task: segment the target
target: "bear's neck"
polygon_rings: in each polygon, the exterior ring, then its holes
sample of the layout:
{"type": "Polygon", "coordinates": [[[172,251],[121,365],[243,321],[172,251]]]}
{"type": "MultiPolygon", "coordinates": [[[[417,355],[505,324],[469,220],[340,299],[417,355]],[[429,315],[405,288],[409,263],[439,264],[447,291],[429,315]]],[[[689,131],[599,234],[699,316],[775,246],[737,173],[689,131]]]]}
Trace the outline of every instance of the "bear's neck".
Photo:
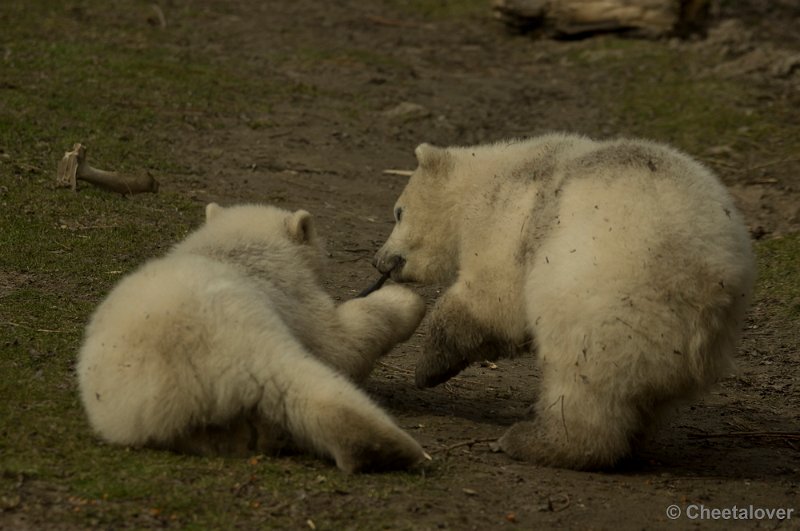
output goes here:
{"type": "Polygon", "coordinates": [[[481,172],[479,164],[472,167],[463,168],[450,184],[449,196],[464,198],[459,204],[459,212],[453,212],[451,218],[455,224],[454,230],[458,237],[458,277],[453,285],[470,293],[467,297],[476,302],[473,308],[476,318],[499,334],[514,342],[524,342],[528,338],[523,291],[527,270],[527,246],[530,214],[536,203],[537,183],[509,178],[503,175],[481,172]]]}

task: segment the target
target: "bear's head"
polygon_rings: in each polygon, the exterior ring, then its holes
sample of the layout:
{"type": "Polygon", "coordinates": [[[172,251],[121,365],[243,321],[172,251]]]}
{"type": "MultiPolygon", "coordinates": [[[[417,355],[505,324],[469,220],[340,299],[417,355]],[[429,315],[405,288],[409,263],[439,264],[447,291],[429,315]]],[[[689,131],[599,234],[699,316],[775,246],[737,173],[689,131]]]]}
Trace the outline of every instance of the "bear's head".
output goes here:
{"type": "Polygon", "coordinates": [[[321,242],[316,233],[314,221],[310,213],[304,210],[300,210],[293,212],[272,206],[251,204],[223,207],[215,203],[211,203],[206,206],[206,221],[204,225],[176,246],[176,249],[217,255],[229,253],[236,248],[233,255],[245,259],[242,249],[254,250],[253,258],[257,258],[258,253],[267,253],[272,256],[285,255],[299,260],[316,271],[321,270],[321,259],[324,253],[321,242]]]}
{"type": "Polygon", "coordinates": [[[269,205],[242,205],[230,207],[223,207],[216,203],[209,203],[206,207],[206,225],[229,231],[231,236],[238,235],[244,238],[248,237],[260,240],[276,240],[287,239],[294,243],[304,245],[317,245],[318,239],[312,215],[303,209],[292,212],[269,205]]]}
{"type": "Polygon", "coordinates": [[[449,184],[456,158],[446,149],[435,147],[428,144],[421,144],[415,150],[418,166],[396,203],[394,209],[395,226],[388,239],[375,256],[373,264],[381,273],[388,274],[397,282],[414,281],[425,283],[447,283],[455,277],[458,267],[458,215],[455,211],[456,202],[451,196],[449,184]]]}

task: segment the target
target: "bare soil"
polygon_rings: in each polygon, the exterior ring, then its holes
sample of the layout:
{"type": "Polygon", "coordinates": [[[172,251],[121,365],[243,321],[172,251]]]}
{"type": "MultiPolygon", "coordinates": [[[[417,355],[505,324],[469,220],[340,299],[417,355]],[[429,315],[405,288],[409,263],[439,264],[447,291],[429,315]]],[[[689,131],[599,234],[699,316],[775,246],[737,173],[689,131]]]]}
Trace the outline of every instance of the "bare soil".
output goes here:
{"type": "MultiPolygon", "coordinates": [[[[369,261],[392,227],[392,205],[405,184],[405,177],[382,173],[386,169],[414,169],[413,147],[424,141],[442,145],[478,143],[557,130],[581,132],[596,137],[637,134],[646,116],[611,117],[617,96],[630,80],[623,71],[605,71],[603,61],[576,60],[593,52],[614,55],[615,35],[576,41],[561,41],[509,34],[485,12],[462,16],[425,15],[421,2],[204,0],[202,21],[189,27],[167,13],[167,31],[181,35],[175,44],[189,53],[236,59],[271,86],[285,86],[292,96],[271,103],[269,113],[224,117],[225,126],[210,128],[189,118],[173,156],[191,169],[183,175],[161,175],[162,190],[184,192],[200,201],[239,202],[263,201],[313,212],[329,252],[326,286],[340,300],[350,298],[377,277],[369,261]],[[398,108],[404,101],[420,107],[398,108]]],[[[614,471],[589,473],[538,467],[492,452],[487,440],[500,436],[509,425],[527,416],[537,391],[536,365],[531,357],[472,367],[445,385],[423,391],[413,385],[413,371],[425,324],[412,340],[394,350],[377,369],[367,388],[440,463],[424,491],[398,490],[397,494],[375,502],[369,492],[352,491],[340,497],[313,498],[305,503],[347,503],[357,507],[379,503],[391,528],[395,519],[420,529],[565,528],[602,529],[692,527],[800,529],[800,440],[773,432],[800,433],[800,378],[797,373],[798,325],[775,317],[765,302],[752,309],[738,357],[739,370],[706,396],[686,406],[632,457],[614,471]],[[746,521],[670,520],[665,511],[671,506],[795,508],[792,520],[746,521]]],[[[800,116],[800,74],[790,60],[800,52],[800,10],[788,2],[723,2],[709,38],[655,43],[681,50],[698,80],[711,73],[749,87],[748,104],[793,106],[795,124],[800,116]]],[[[800,229],[799,160],[775,155],[770,145],[726,146],[709,137],[702,145],[680,146],[711,165],[735,194],[756,239],[774,238],[800,229]]],[[[442,287],[417,287],[431,302],[442,287]]]]}
{"type": "MultiPolygon", "coordinates": [[[[606,77],[601,63],[578,68],[565,59],[564,49],[583,52],[597,46],[591,40],[566,42],[511,35],[487,16],[437,19],[415,16],[407,10],[352,1],[318,3],[306,0],[265,3],[239,0],[210,5],[206,27],[187,36],[187,45],[200,53],[245,56],[262,75],[298,87],[314,87],[311,97],[301,92],[271,110],[268,128],[252,127],[258,116],[235,117],[225,129],[187,135],[180,156],[196,161],[196,175],[177,177],[166,185],[226,203],[263,200],[313,212],[330,253],[327,287],[343,300],[352,296],[376,276],[370,265],[371,256],[392,228],[392,205],[406,178],[382,173],[383,169],[414,169],[413,148],[422,141],[444,145],[476,143],[555,130],[579,131],[594,136],[629,134],[636,129],[608,122],[606,105],[625,80],[606,77]],[[391,111],[404,101],[422,106],[396,117],[391,111]],[[221,151],[208,154],[209,144],[221,151]]],[[[800,528],[800,514],[788,521],[670,521],[665,512],[669,505],[785,507],[800,510],[800,440],[735,433],[800,431],[800,387],[796,370],[798,335],[796,324],[768,321],[768,309],[754,307],[738,359],[740,369],[706,397],[686,407],[631,459],[612,473],[585,473],[537,467],[492,452],[485,439],[498,437],[511,424],[527,415],[538,388],[533,358],[525,358],[469,369],[443,386],[422,391],[413,385],[413,368],[425,330],[389,355],[370,381],[369,390],[438,460],[446,460],[446,472],[429,492],[406,493],[388,502],[422,528],[484,529],[516,524],[520,527],[643,528],[717,524],[727,528],[800,528]]],[[[688,57],[714,58],[710,66],[699,61],[698,77],[707,69],[727,68],[730,76],[747,77],[770,98],[798,98],[799,75],[769,74],[776,60],[800,52],[800,10],[783,3],[769,12],[753,1],[718,13],[726,23],[707,39],[662,44],[681,47],[688,57]],[[743,58],[753,50],[766,50],[761,64],[747,65],[743,58]]],[[[768,146],[753,145],[747,152],[734,152],[709,140],[692,152],[711,163],[729,157],[715,167],[736,196],[756,238],[773,237],[800,228],[800,187],[796,178],[798,162],[770,159],[768,146]]],[[[432,302],[439,291],[429,287],[422,290],[432,302]]]]}

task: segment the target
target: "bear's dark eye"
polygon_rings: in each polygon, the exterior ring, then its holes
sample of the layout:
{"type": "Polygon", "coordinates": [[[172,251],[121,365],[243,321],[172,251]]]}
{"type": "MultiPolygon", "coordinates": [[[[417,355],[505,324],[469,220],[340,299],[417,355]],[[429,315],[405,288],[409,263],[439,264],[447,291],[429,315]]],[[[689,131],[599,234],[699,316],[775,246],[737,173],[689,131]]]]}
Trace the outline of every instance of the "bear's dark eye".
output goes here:
{"type": "Polygon", "coordinates": [[[402,217],[403,211],[402,207],[397,207],[394,212],[395,218],[398,223],[401,221],[402,217]]]}

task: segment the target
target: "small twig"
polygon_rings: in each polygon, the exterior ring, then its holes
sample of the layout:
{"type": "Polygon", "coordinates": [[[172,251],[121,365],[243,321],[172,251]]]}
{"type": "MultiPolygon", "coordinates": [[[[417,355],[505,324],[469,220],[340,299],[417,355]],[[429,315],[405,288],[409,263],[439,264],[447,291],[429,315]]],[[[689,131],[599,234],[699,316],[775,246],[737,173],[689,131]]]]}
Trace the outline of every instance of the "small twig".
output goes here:
{"type": "Polygon", "coordinates": [[[779,159],[749,167],[745,168],[744,171],[750,171],[762,169],[772,166],[777,165],[800,161],[800,157],[786,157],[788,158],[779,159]]]}
{"type": "Polygon", "coordinates": [[[668,482],[683,480],[691,481],[710,480],[724,480],[729,478],[722,476],[716,476],[712,475],[704,476],[679,476],[671,476],[661,479],[661,481],[668,482]]]}
{"type": "Polygon", "coordinates": [[[395,27],[416,27],[417,25],[413,23],[401,20],[385,18],[385,17],[374,15],[366,15],[365,18],[366,20],[375,24],[386,26],[395,27]]]}
{"type": "Polygon", "coordinates": [[[297,168],[292,168],[291,171],[295,171],[299,173],[322,174],[330,174],[334,175],[337,174],[337,171],[328,169],[316,168],[305,168],[299,167],[297,168]]]}
{"type": "Polygon", "coordinates": [[[242,490],[248,486],[252,486],[255,482],[255,476],[251,476],[251,477],[241,483],[236,484],[232,490],[232,495],[238,497],[242,490]]]}
{"type": "Polygon", "coordinates": [[[362,248],[344,248],[340,250],[344,252],[355,253],[372,253],[373,251],[372,249],[362,248]]]}
{"type": "Polygon", "coordinates": [[[380,278],[372,285],[366,288],[359,293],[356,297],[361,298],[365,297],[374,292],[380,289],[389,278],[391,271],[382,274],[380,278]]]}
{"type": "Polygon", "coordinates": [[[306,494],[302,494],[294,500],[289,500],[278,503],[268,507],[264,507],[263,510],[272,515],[274,515],[285,508],[294,503],[298,503],[302,501],[306,498],[306,494]]]}
{"type": "Polygon", "coordinates": [[[68,331],[59,330],[43,329],[38,329],[27,326],[22,324],[16,323],[9,321],[5,321],[2,323],[15,327],[23,328],[31,331],[47,333],[68,333],[68,331]]]}
{"type": "Polygon", "coordinates": [[[267,138],[273,139],[292,134],[292,131],[281,131],[283,132],[272,133],[274,134],[267,135],[267,138]]]}
{"type": "Polygon", "coordinates": [[[159,5],[154,3],[152,4],[152,8],[156,15],[159,25],[160,29],[166,29],[167,25],[167,21],[163,11],[159,5]]]}
{"type": "Polygon", "coordinates": [[[387,175],[410,176],[415,172],[411,170],[386,169],[385,169],[382,173],[387,175]]]}
{"type": "Polygon", "coordinates": [[[466,446],[470,447],[476,444],[485,443],[491,443],[497,441],[497,437],[493,437],[489,438],[485,438],[471,439],[433,450],[429,453],[434,454],[442,452],[449,453],[451,450],[466,446]]]}
{"type": "Polygon", "coordinates": [[[724,167],[733,170],[738,170],[742,169],[740,164],[729,163],[729,162],[714,158],[705,158],[711,164],[724,167]]]}
{"type": "Polygon", "coordinates": [[[571,499],[568,493],[562,493],[561,494],[550,496],[548,498],[548,507],[550,511],[555,512],[560,512],[568,508],[571,504],[571,499]]]}
{"type": "Polygon", "coordinates": [[[800,440],[800,432],[778,432],[756,431],[733,431],[735,432],[719,433],[691,433],[687,435],[691,438],[703,439],[710,438],[722,438],[745,437],[772,438],[781,438],[795,440],[800,440]]]}

